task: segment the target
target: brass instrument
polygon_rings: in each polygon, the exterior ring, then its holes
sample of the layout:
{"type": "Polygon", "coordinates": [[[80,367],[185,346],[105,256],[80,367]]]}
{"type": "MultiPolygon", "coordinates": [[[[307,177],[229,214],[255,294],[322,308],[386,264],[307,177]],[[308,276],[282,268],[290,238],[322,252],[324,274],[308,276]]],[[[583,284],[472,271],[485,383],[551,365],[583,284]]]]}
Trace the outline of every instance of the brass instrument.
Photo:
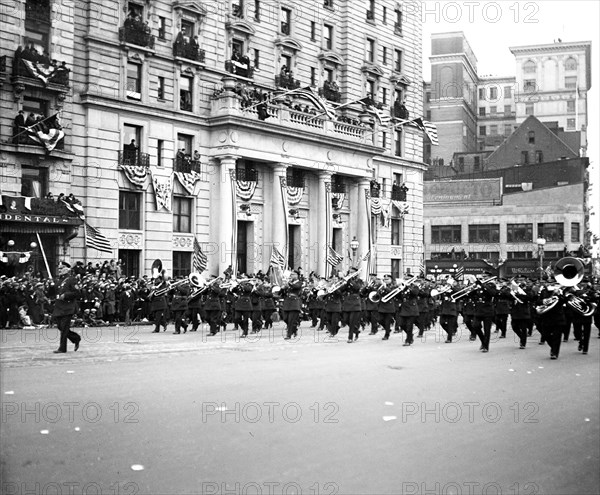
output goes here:
{"type": "MultiPolygon", "coordinates": [[[[188,302],[196,298],[205,292],[210,288],[217,283],[222,280],[222,277],[218,277],[214,279],[207,283],[201,276],[199,277],[203,280],[202,284],[195,285],[196,289],[192,292],[188,298],[188,302]]],[[[191,273],[189,277],[191,279],[195,273],[191,273]]]]}
{"type": "Polygon", "coordinates": [[[468,286],[458,291],[450,297],[453,303],[459,299],[467,295],[476,290],[481,286],[485,285],[485,284],[497,279],[497,276],[493,276],[488,278],[484,280],[478,281],[474,284],[468,286]]]}
{"type": "Polygon", "coordinates": [[[191,285],[195,287],[200,287],[206,283],[204,279],[200,273],[196,272],[193,272],[189,274],[187,279],[183,279],[172,284],[167,283],[166,287],[161,288],[153,291],[152,295],[156,297],[160,297],[165,295],[171,290],[184,285],[191,285]]]}
{"type": "Polygon", "coordinates": [[[342,279],[333,284],[332,286],[327,289],[326,294],[329,295],[342,288],[348,281],[356,276],[358,276],[360,272],[358,271],[354,271],[354,272],[348,275],[342,279]]]}
{"type": "MultiPolygon", "coordinates": [[[[561,286],[559,295],[552,296],[543,300],[541,305],[535,307],[537,314],[544,314],[554,308],[558,303],[562,294],[562,287],[574,287],[583,279],[584,265],[578,258],[570,257],[564,257],[556,262],[554,269],[556,282],[561,286]]],[[[583,311],[587,313],[590,309],[585,301],[572,294],[568,296],[568,304],[579,312],[583,311]],[[572,300],[574,296],[577,300],[572,300]]],[[[546,290],[550,290],[549,286],[546,290]]]]}
{"type": "Polygon", "coordinates": [[[431,293],[431,297],[435,297],[439,295],[443,294],[452,290],[452,284],[448,284],[439,289],[432,289],[431,293]]]}
{"type": "Polygon", "coordinates": [[[381,298],[381,303],[387,303],[399,294],[407,289],[418,277],[417,274],[406,281],[402,281],[399,285],[387,294],[381,298]]]}
{"type": "Polygon", "coordinates": [[[517,303],[521,304],[525,304],[524,303],[518,296],[519,295],[526,295],[525,291],[513,280],[511,280],[510,283],[510,293],[517,303]]]}

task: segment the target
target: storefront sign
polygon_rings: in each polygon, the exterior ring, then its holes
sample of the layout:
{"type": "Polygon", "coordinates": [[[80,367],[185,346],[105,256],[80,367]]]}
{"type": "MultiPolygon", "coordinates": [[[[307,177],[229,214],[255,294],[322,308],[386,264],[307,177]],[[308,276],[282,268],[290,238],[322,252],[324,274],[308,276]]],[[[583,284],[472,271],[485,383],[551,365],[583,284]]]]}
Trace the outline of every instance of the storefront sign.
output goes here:
{"type": "Polygon", "coordinates": [[[49,216],[29,214],[0,213],[0,220],[4,221],[34,223],[69,225],[79,225],[83,222],[79,219],[74,217],[65,217],[49,216]]]}
{"type": "Polygon", "coordinates": [[[424,203],[430,203],[467,202],[488,201],[499,201],[501,197],[501,178],[494,178],[492,179],[462,180],[444,181],[428,181],[424,182],[424,203]]]}

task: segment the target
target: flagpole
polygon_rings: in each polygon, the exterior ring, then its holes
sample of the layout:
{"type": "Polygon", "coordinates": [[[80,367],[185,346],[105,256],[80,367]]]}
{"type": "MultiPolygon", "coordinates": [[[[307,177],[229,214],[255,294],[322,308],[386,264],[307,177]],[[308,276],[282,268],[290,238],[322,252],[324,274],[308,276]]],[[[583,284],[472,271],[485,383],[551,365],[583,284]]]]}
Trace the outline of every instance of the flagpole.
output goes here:
{"type": "Polygon", "coordinates": [[[49,268],[49,266],[45,252],[39,233],[36,233],[37,239],[38,239],[38,243],[40,247],[48,274],[49,278],[52,280],[53,278],[49,268]]]}
{"type": "Polygon", "coordinates": [[[18,133],[12,137],[13,139],[30,130],[37,125],[44,122],[49,119],[56,117],[60,112],[58,112],[48,117],[47,117],[39,121],[36,121],[33,125],[26,127],[24,127],[24,130],[18,133]]]}

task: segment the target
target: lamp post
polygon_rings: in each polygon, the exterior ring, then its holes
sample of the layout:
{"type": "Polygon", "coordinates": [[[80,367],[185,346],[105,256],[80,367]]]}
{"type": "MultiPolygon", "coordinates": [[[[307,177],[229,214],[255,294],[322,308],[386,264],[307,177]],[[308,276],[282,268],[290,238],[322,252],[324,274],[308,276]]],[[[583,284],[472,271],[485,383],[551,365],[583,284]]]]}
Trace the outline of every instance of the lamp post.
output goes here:
{"type": "Polygon", "coordinates": [[[350,245],[352,252],[352,267],[356,266],[356,257],[357,251],[359,247],[359,242],[356,237],[355,235],[350,243],[350,245]]]}
{"type": "Polygon", "coordinates": [[[541,281],[543,274],[543,262],[544,250],[544,246],[546,242],[545,238],[539,237],[538,237],[536,241],[538,248],[538,256],[540,265],[540,269],[539,278],[541,281]]]}

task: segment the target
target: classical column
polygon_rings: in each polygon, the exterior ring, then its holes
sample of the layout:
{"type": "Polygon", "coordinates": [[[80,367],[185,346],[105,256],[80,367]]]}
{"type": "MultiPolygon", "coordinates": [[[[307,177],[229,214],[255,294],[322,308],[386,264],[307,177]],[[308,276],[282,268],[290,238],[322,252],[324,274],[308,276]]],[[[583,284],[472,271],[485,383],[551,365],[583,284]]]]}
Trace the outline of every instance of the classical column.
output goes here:
{"type": "MultiPolygon", "coordinates": [[[[317,273],[321,276],[327,276],[326,253],[326,244],[328,237],[327,226],[328,224],[326,216],[327,209],[326,204],[327,195],[326,190],[326,183],[331,183],[332,174],[328,171],[320,171],[318,174],[319,179],[318,186],[318,204],[317,215],[318,235],[317,242],[311,245],[316,246],[317,264],[317,273]]],[[[329,218],[329,223],[332,221],[329,218]]]]}
{"type": "MultiPolygon", "coordinates": [[[[272,212],[271,241],[273,246],[275,246],[282,255],[287,256],[287,243],[288,233],[286,223],[287,212],[284,210],[280,177],[286,178],[287,164],[275,164],[273,169],[272,192],[272,212]]],[[[270,257],[271,253],[269,251],[265,256],[270,257]]]]}
{"type": "MultiPolygon", "coordinates": [[[[366,255],[369,248],[369,237],[370,237],[368,217],[369,213],[366,208],[365,191],[370,190],[370,179],[363,179],[365,178],[359,180],[358,186],[357,205],[357,232],[356,237],[359,243],[358,258],[360,260],[366,255]]],[[[367,270],[368,264],[368,260],[362,262],[360,272],[361,270],[361,277],[366,281],[368,276],[367,270]]]]}
{"type": "Polygon", "coordinates": [[[231,172],[235,172],[237,157],[233,156],[223,156],[219,158],[221,166],[220,169],[220,191],[219,210],[217,218],[219,218],[219,276],[230,266],[235,264],[236,255],[235,246],[238,240],[233,238],[234,234],[237,230],[237,225],[234,225],[233,213],[234,213],[233,207],[235,200],[235,192],[232,187],[231,172]]]}

